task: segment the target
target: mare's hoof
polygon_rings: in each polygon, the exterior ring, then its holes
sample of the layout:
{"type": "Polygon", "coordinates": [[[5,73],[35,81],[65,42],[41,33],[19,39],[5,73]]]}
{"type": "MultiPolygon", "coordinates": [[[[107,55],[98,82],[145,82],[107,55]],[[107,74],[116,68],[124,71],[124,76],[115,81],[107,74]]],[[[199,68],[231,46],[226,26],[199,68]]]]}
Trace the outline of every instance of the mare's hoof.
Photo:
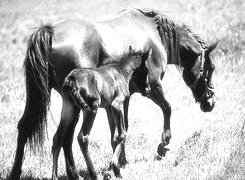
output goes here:
{"type": "Polygon", "coordinates": [[[166,130],[168,131],[162,133],[162,145],[164,146],[168,145],[171,138],[171,134],[170,130],[166,130]]]}
{"type": "Polygon", "coordinates": [[[165,156],[167,151],[169,151],[169,149],[167,148],[165,148],[165,144],[164,143],[160,143],[158,146],[158,147],[157,151],[158,155],[156,159],[159,160],[160,160],[162,159],[160,158],[165,156]]]}

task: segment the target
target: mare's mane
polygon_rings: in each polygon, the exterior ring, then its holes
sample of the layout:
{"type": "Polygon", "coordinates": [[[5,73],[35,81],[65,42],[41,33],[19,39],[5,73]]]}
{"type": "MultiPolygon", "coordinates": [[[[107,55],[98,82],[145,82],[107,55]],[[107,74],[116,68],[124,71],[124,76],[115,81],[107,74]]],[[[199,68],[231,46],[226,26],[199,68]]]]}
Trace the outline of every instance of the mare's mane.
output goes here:
{"type": "Polygon", "coordinates": [[[180,53],[181,44],[180,43],[180,36],[184,34],[186,35],[184,36],[190,36],[192,40],[196,41],[203,49],[207,49],[207,43],[199,36],[191,31],[191,30],[188,26],[184,24],[180,25],[175,22],[169,17],[154,10],[144,10],[136,9],[147,17],[152,18],[152,20],[156,23],[159,35],[161,38],[162,42],[167,48],[168,59],[168,63],[172,64],[176,64],[180,65],[181,64],[180,53]]]}

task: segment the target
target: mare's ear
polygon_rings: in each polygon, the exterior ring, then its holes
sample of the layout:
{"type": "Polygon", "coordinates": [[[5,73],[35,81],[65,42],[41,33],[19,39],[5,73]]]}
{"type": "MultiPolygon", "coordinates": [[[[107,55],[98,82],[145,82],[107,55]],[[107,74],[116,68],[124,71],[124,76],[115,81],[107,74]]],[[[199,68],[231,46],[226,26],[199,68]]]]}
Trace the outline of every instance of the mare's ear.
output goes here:
{"type": "Polygon", "coordinates": [[[217,46],[219,42],[219,40],[215,42],[208,46],[207,51],[206,49],[206,54],[210,54],[217,46]]]}

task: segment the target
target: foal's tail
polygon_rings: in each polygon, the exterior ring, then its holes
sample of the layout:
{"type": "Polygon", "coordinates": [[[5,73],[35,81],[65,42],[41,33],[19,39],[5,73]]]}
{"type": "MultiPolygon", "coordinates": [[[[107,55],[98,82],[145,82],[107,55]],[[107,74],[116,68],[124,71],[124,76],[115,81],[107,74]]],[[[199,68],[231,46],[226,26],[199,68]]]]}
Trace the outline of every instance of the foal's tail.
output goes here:
{"type": "Polygon", "coordinates": [[[80,93],[80,90],[76,77],[75,77],[71,74],[69,74],[65,79],[63,85],[63,89],[69,91],[73,99],[77,106],[81,109],[90,109],[88,105],[84,100],[80,93]]]}
{"type": "Polygon", "coordinates": [[[54,78],[54,74],[53,67],[50,61],[51,52],[52,48],[52,39],[54,31],[52,26],[48,25],[43,25],[33,33],[30,37],[28,43],[24,64],[26,83],[26,102],[25,111],[23,116],[18,125],[18,128],[27,139],[30,145],[31,149],[36,150],[43,147],[44,135],[44,129],[46,128],[47,120],[47,111],[49,107],[50,101],[50,96],[52,85],[54,78]]]}

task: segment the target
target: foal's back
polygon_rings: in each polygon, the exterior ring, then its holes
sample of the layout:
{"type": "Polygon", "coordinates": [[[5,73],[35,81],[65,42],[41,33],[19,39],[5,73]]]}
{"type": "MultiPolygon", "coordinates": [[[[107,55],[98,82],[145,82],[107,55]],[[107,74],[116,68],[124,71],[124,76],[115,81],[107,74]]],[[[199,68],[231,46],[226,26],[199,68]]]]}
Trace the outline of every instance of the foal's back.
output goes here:
{"type": "Polygon", "coordinates": [[[105,65],[98,68],[81,68],[73,70],[68,76],[65,81],[65,84],[71,84],[73,92],[78,90],[81,95],[85,101],[92,101],[98,99],[102,108],[110,104],[116,96],[121,96],[126,97],[130,95],[129,88],[129,82],[131,78],[133,73],[141,64],[142,58],[140,54],[135,54],[133,55],[129,55],[123,59],[118,62],[105,65]]]}

